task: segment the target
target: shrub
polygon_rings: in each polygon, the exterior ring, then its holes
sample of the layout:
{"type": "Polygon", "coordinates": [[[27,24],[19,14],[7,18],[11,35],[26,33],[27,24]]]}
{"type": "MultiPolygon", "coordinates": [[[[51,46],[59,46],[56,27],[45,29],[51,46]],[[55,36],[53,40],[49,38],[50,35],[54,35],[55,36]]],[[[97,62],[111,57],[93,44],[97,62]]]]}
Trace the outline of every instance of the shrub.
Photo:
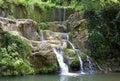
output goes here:
{"type": "Polygon", "coordinates": [[[34,70],[31,66],[28,60],[29,60],[29,57],[31,53],[31,47],[26,43],[24,39],[19,36],[15,36],[8,33],[7,32],[4,36],[4,41],[3,45],[0,46],[0,75],[4,76],[13,75],[19,75],[30,74],[34,73],[34,70]]]}

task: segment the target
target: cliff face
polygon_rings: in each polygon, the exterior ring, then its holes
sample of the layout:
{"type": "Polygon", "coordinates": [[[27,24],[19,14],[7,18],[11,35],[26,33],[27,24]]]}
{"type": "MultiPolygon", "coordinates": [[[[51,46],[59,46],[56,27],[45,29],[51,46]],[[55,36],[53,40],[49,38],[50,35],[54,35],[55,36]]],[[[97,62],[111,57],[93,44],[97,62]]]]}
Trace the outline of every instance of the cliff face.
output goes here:
{"type": "Polygon", "coordinates": [[[0,9],[0,16],[4,17],[13,18],[19,19],[23,18],[21,19],[29,18],[34,20],[38,22],[43,21],[41,22],[52,21],[62,21],[64,20],[63,15],[64,17],[64,11],[66,16],[65,17],[66,20],[68,18],[70,14],[74,12],[74,10],[70,8],[65,8],[53,6],[51,6],[44,4],[40,3],[42,4],[35,2],[37,3],[31,2],[27,2],[23,4],[22,3],[18,3],[18,4],[14,2],[4,1],[3,5],[1,2],[0,9]]]}

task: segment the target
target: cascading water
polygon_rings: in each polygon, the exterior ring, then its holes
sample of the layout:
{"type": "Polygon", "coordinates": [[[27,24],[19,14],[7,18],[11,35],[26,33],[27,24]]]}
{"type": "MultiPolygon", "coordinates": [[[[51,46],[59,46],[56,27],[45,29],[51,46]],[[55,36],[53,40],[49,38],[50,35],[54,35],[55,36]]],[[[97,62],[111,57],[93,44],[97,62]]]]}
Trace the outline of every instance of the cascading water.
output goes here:
{"type": "Polygon", "coordinates": [[[86,59],[88,63],[87,66],[88,64],[88,71],[86,72],[93,73],[95,72],[91,61],[90,62],[90,57],[88,55],[86,59]]]}
{"type": "Polygon", "coordinates": [[[40,30],[41,41],[45,40],[43,32],[43,30],[40,30]]]}
{"type": "Polygon", "coordinates": [[[77,53],[79,59],[80,65],[80,71],[81,69],[80,73],[82,74],[86,74],[84,72],[83,66],[83,62],[80,55],[83,53],[79,50],[77,49],[75,49],[77,53]]]}
{"type": "MultiPolygon", "coordinates": [[[[79,74],[74,73],[70,73],[69,70],[68,66],[64,61],[64,57],[63,59],[64,54],[63,49],[66,48],[67,48],[67,43],[69,43],[72,49],[76,51],[80,64],[80,74],[85,74],[84,71],[83,64],[83,60],[82,62],[81,56],[82,52],[80,50],[76,49],[73,43],[69,41],[69,37],[68,33],[59,33],[58,35],[62,34],[61,35],[60,39],[61,37],[60,42],[61,42],[58,47],[53,47],[53,52],[56,54],[57,60],[59,64],[61,70],[61,74],[64,75],[76,76],[79,74]]],[[[90,74],[92,71],[93,73],[92,67],[93,69],[92,64],[88,56],[87,55],[87,59],[86,59],[88,64],[88,68],[87,71],[89,69],[90,74]]],[[[44,34],[42,29],[40,32],[41,37],[41,41],[44,41],[45,39],[44,34]]],[[[57,34],[53,32],[52,34],[54,34],[51,36],[56,37],[57,35],[57,34]]]]}
{"type": "Polygon", "coordinates": [[[61,13],[62,15],[61,10],[61,8],[58,8],[58,13],[59,11],[58,15],[58,19],[60,22],[62,18],[61,13]]]}
{"type": "Polygon", "coordinates": [[[61,48],[56,49],[58,48],[53,48],[54,53],[55,53],[59,64],[61,69],[61,74],[68,74],[69,72],[69,71],[68,67],[66,63],[64,63],[63,55],[64,53],[61,48]]]}
{"type": "Polygon", "coordinates": [[[73,49],[75,50],[75,47],[73,43],[68,40],[68,42],[72,48],[73,49]]]}
{"type": "Polygon", "coordinates": [[[53,48],[53,50],[56,55],[59,65],[61,69],[61,74],[64,75],[74,76],[78,76],[78,74],[74,73],[70,73],[69,70],[68,66],[65,62],[64,64],[64,58],[63,57],[64,53],[62,49],[64,46],[65,44],[66,46],[67,41],[69,38],[68,34],[66,33],[62,33],[61,40],[61,45],[57,48],[53,48]]]}
{"type": "Polygon", "coordinates": [[[80,50],[76,49],[75,48],[74,44],[68,40],[68,42],[71,46],[73,50],[75,50],[78,56],[79,62],[80,62],[80,66],[81,74],[85,74],[84,71],[83,66],[83,62],[80,56],[82,53],[80,50]]]}
{"type": "Polygon", "coordinates": [[[57,16],[57,20],[60,21],[65,21],[66,19],[66,8],[65,7],[63,8],[58,8],[57,12],[58,11],[59,12],[55,15],[57,16]]]}
{"type": "Polygon", "coordinates": [[[63,17],[63,21],[67,20],[66,19],[66,8],[64,6],[63,10],[64,9],[63,17]]]}

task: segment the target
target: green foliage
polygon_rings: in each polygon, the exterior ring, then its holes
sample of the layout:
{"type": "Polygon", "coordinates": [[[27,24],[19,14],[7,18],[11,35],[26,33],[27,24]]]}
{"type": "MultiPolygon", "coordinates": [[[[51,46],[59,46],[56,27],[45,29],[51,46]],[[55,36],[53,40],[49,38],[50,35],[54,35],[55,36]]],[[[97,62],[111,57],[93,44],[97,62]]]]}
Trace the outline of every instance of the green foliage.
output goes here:
{"type": "Polygon", "coordinates": [[[58,66],[57,62],[49,66],[47,66],[43,68],[39,69],[39,73],[47,74],[50,73],[54,73],[56,70],[57,72],[58,66]]]}
{"type": "Polygon", "coordinates": [[[69,39],[72,40],[74,36],[72,32],[67,33],[69,34],[69,39]]]}
{"type": "Polygon", "coordinates": [[[71,64],[70,65],[70,66],[73,72],[74,71],[79,71],[80,67],[80,64],[78,60],[73,60],[71,64]]]}
{"type": "MultiPolygon", "coordinates": [[[[115,63],[118,67],[119,66],[120,58],[119,58],[120,42],[119,38],[120,36],[120,30],[119,26],[120,26],[119,22],[120,14],[120,4],[118,0],[116,0],[116,2],[113,1],[115,0],[107,0],[105,1],[103,0],[103,2],[100,2],[101,8],[99,9],[94,9],[88,8],[88,9],[85,13],[86,17],[88,20],[88,27],[90,35],[89,36],[89,40],[91,48],[92,53],[92,57],[97,61],[102,64],[104,64],[101,62],[104,62],[106,66],[115,65],[115,63]],[[119,64],[116,64],[117,63],[119,64]]],[[[97,6],[92,6],[95,7],[97,6]]]]}
{"type": "Polygon", "coordinates": [[[31,66],[28,60],[31,53],[31,47],[26,43],[24,39],[18,36],[15,36],[8,33],[6,33],[4,37],[4,41],[3,45],[0,46],[0,75],[4,76],[13,75],[19,75],[30,74],[34,73],[34,69],[32,68],[31,67],[31,66]]]}
{"type": "Polygon", "coordinates": [[[4,2],[3,0],[0,0],[0,7],[2,7],[4,2]]]}
{"type": "Polygon", "coordinates": [[[24,40],[24,38],[19,37],[21,36],[15,36],[8,33],[6,33],[4,37],[4,45],[6,46],[10,45],[14,43],[17,45],[16,52],[17,50],[19,54],[23,57],[25,57],[31,54],[32,53],[31,50],[31,46],[27,45],[29,44],[24,40]]]}
{"type": "Polygon", "coordinates": [[[8,15],[7,18],[14,20],[15,20],[15,17],[11,15],[8,15]]]}
{"type": "Polygon", "coordinates": [[[87,54],[83,53],[81,55],[81,59],[84,61],[86,61],[87,56],[85,55],[87,54]]]}
{"type": "Polygon", "coordinates": [[[46,30],[50,28],[51,26],[52,28],[52,24],[48,23],[39,23],[39,26],[41,30],[46,30]]]}

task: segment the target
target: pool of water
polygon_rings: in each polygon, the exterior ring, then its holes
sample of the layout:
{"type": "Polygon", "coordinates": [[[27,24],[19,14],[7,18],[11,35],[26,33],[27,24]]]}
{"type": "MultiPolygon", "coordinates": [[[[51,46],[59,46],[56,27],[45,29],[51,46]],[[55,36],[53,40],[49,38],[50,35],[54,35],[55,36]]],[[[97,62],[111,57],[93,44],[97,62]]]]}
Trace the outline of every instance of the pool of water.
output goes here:
{"type": "Polygon", "coordinates": [[[74,75],[70,76],[72,75],[69,76],[65,75],[32,75],[26,76],[12,77],[0,77],[0,81],[120,81],[120,73],[111,73],[109,74],[87,74],[75,76],[74,75]]]}

